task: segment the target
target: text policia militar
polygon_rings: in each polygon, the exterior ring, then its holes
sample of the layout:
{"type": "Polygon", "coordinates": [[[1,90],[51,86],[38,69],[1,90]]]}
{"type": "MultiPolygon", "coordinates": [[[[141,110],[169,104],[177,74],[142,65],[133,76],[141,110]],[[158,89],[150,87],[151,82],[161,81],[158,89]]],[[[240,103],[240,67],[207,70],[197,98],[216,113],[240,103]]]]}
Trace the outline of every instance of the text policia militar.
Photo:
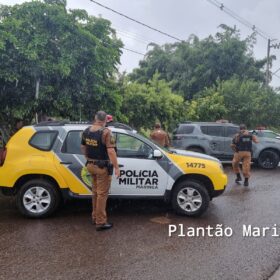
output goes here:
{"type": "Polygon", "coordinates": [[[235,232],[231,227],[225,226],[221,224],[217,224],[216,226],[211,226],[209,225],[205,227],[188,227],[181,224],[168,224],[168,237],[174,236],[181,237],[224,237],[228,238],[232,236],[236,233],[241,235],[243,237],[264,237],[268,236],[275,237],[280,237],[280,230],[279,225],[266,226],[262,227],[250,225],[245,225],[243,224],[240,228],[240,232],[235,232]]]}
{"type": "Polygon", "coordinates": [[[131,186],[135,185],[137,189],[138,188],[157,189],[158,187],[158,174],[156,170],[138,170],[140,171],[132,170],[120,170],[119,186],[120,185],[127,185],[131,186]]]}

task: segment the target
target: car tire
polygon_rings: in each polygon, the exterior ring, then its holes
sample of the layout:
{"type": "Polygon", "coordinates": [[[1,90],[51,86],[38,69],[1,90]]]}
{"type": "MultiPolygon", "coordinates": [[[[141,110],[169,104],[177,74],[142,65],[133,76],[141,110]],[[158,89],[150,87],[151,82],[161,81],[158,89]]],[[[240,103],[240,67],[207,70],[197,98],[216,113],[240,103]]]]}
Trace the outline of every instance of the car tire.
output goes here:
{"type": "Polygon", "coordinates": [[[205,154],[204,150],[198,147],[191,147],[186,149],[188,150],[186,151],[190,151],[200,153],[205,154]]]}
{"type": "Polygon", "coordinates": [[[207,209],[209,205],[210,197],[208,192],[204,185],[200,182],[195,180],[188,179],[181,182],[177,185],[173,191],[172,198],[172,204],[173,208],[177,214],[192,217],[199,216],[203,214],[207,209]]]}
{"type": "Polygon", "coordinates": [[[61,198],[60,194],[56,187],[50,181],[39,179],[35,179],[27,182],[21,187],[17,194],[16,201],[17,206],[20,212],[25,216],[31,218],[44,218],[49,216],[53,214],[60,204],[61,198]]]}
{"type": "Polygon", "coordinates": [[[278,153],[272,150],[266,150],[260,153],[258,160],[258,164],[261,168],[266,169],[274,169],[278,166],[279,162],[280,159],[278,153]]]}

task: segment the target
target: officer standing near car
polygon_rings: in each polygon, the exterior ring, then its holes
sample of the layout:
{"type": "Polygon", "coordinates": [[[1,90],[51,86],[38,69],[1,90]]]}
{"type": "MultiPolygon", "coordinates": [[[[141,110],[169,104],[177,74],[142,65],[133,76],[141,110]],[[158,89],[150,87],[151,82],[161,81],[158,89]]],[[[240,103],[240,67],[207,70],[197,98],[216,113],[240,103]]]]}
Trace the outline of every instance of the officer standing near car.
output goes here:
{"type": "Polygon", "coordinates": [[[164,131],[161,127],[160,123],[156,123],[154,127],[154,130],[151,132],[150,137],[153,141],[164,147],[168,147],[170,146],[170,142],[169,138],[168,133],[164,131]]]}
{"type": "Polygon", "coordinates": [[[109,128],[105,128],[107,115],[104,111],[98,111],[95,116],[93,124],[84,131],[82,135],[81,148],[87,160],[86,166],[93,179],[93,195],[92,202],[93,206],[92,217],[92,221],[96,226],[96,231],[106,230],[112,228],[113,225],[107,221],[106,206],[113,170],[114,167],[116,177],[120,177],[120,172],[117,160],[117,156],[115,150],[115,140],[109,128]]]}
{"type": "Polygon", "coordinates": [[[242,161],[242,172],[245,179],[244,180],[244,186],[249,186],[249,182],[251,166],[252,150],[252,142],[257,143],[259,142],[256,136],[251,134],[248,130],[247,131],[246,125],[242,124],[240,126],[240,132],[234,136],[233,140],[232,141],[232,145],[231,145],[234,151],[235,151],[232,163],[233,170],[236,175],[236,179],[235,182],[238,183],[242,180],[240,173],[239,163],[242,161]]]}

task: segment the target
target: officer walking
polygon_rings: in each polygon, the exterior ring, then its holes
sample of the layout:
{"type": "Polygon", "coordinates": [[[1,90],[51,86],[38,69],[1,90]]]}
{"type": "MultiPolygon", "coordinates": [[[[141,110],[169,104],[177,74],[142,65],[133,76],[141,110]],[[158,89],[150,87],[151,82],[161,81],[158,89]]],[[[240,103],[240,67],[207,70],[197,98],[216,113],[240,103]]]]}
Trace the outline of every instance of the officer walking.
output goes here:
{"type": "Polygon", "coordinates": [[[151,139],[160,145],[164,147],[168,147],[170,146],[170,142],[169,138],[168,133],[164,131],[161,127],[160,123],[156,123],[154,127],[154,130],[151,132],[150,137],[151,139]]]}
{"type": "Polygon", "coordinates": [[[242,172],[245,179],[244,182],[244,186],[249,186],[249,182],[251,165],[252,143],[252,142],[257,143],[259,142],[256,136],[251,134],[249,132],[244,124],[240,124],[240,132],[234,136],[233,140],[232,141],[232,145],[231,145],[235,152],[234,155],[232,163],[233,170],[236,175],[236,179],[235,182],[238,183],[242,180],[240,173],[239,164],[241,160],[242,162],[242,172]]]}
{"type": "Polygon", "coordinates": [[[92,221],[96,226],[96,231],[106,230],[112,228],[113,225],[107,221],[106,206],[108,194],[111,183],[111,176],[113,172],[113,166],[115,171],[115,175],[118,179],[120,173],[115,150],[115,139],[111,133],[110,129],[105,127],[107,114],[103,111],[98,111],[95,116],[93,124],[84,131],[82,135],[81,149],[87,160],[86,166],[93,179],[93,195],[92,202],[93,206],[92,217],[92,221]]]}

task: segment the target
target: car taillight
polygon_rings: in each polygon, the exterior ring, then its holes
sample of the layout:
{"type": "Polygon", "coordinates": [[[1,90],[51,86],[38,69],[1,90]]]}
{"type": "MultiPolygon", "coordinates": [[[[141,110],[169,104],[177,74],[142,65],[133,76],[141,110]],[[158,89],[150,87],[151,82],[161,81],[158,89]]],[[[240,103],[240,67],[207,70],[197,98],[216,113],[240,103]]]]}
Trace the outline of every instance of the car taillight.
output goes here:
{"type": "Polygon", "coordinates": [[[3,149],[1,149],[0,152],[0,165],[1,167],[4,163],[6,157],[7,151],[7,149],[5,148],[3,149]]]}

